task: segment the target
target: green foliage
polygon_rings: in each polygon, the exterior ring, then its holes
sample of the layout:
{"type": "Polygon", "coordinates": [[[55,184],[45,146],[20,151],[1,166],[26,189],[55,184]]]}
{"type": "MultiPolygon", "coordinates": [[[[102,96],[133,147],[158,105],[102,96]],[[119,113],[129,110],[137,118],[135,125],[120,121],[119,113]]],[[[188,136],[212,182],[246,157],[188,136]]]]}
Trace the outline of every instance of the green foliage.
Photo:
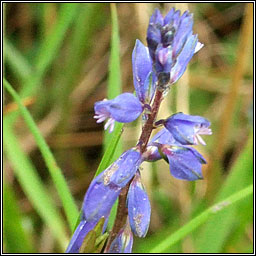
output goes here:
{"type": "Polygon", "coordinates": [[[27,110],[23,105],[21,100],[19,96],[7,81],[4,78],[4,86],[13,97],[17,103],[28,127],[33,135],[42,154],[57,190],[62,201],[63,205],[71,230],[75,223],[74,224],[75,219],[78,214],[77,208],[73,198],[66,183],[66,181],[51,152],[30,114],[27,110]]]}
{"type": "Polygon", "coordinates": [[[82,245],[80,249],[80,253],[100,253],[104,245],[107,238],[108,238],[108,234],[106,233],[102,235],[103,226],[105,221],[105,220],[103,217],[96,225],[94,229],[89,232],[85,237],[82,245]]]}
{"type": "Polygon", "coordinates": [[[50,194],[47,189],[42,182],[35,168],[28,157],[26,155],[21,148],[13,131],[12,128],[6,120],[4,120],[3,130],[4,136],[3,140],[4,144],[4,148],[6,155],[12,166],[16,177],[27,197],[37,212],[52,232],[55,238],[63,249],[65,247],[67,240],[64,221],[57,209],[55,203],[54,203],[50,194]]]}
{"type": "Polygon", "coordinates": [[[22,224],[22,216],[17,201],[13,192],[10,187],[6,184],[4,184],[4,203],[3,201],[4,206],[3,211],[4,209],[3,217],[4,221],[3,226],[5,242],[7,252],[12,253],[20,252],[23,253],[31,253],[35,250],[29,241],[29,237],[22,224]]]}
{"type": "MultiPolygon", "coordinates": [[[[252,215],[252,197],[247,198],[249,199],[244,200],[239,204],[235,205],[215,216],[210,219],[198,235],[198,231],[196,235],[195,241],[198,247],[198,251],[202,253],[212,253],[221,252],[224,246],[227,242],[229,235],[233,233],[235,229],[240,228],[244,229],[248,223],[251,219],[252,215]]],[[[253,136],[252,131],[246,146],[234,164],[230,171],[230,173],[218,194],[215,201],[219,201],[231,195],[235,192],[240,190],[252,183],[253,167],[253,136]]]]}

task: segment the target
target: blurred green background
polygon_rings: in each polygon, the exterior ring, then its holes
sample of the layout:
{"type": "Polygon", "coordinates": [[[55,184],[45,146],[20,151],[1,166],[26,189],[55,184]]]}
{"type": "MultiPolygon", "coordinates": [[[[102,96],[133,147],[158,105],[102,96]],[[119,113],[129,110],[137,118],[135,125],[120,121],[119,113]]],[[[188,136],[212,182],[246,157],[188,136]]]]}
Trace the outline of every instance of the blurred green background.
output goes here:
{"type": "MultiPolygon", "coordinates": [[[[152,164],[142,164],[142,173],[143,181],[151,200],[152,213],[150,227],[146,238],[134,240],[134,252],[148,252],[156,246],[164,239],[214,203],[253,183],[253,75],[252,4],[238,3],[171,3],[118,3],[116,6],[118,18],[120,43],[120,54],[121,82],[115,90],[133,92],[131,56],[134,45],[137,38],[146,44],[146,31],[150,15],[157,6],[165,15],[173,6],[183,11],[187,9],[194,14],[194,31],[205,46],[201,51],[194,56],[186,72],[180,81],[172,87],[161,107],[159,118],[164,118],[175,112],[181,111],[195,115],[202,115],[212,122],[213,135],[205,138],[207,146],[196,146],[209,162],[203,169],[205,179],[194,182],[186,182],[175,179],[170,175],[168,165],[162,160],[152,164]]],[[[31,114],[52,152],[67,182],[79,210],[80,209],[84,195],[97,169],[107,144],[104,138],[103,125],[95,123],[93,106],[95,101],[101,100],[112,94],[107,90],[109,83],[109,63],[111,39],[111,20],[110,3],[9,3],[4,5],[4,71],[5,77],[18,93],[31,114]]],[[[13,253],[40,252],[63,252],[71,235],[62,205],[37,144],[23,119],[19,113],[17,104],[8,92],[4,90],[4,220],[4,252],[13,253]],[[36,173],[40,184],[35,182],[31,173],[36,173]]],[[[249,196],[207,220],[207,222],[163,252],[174,253],[251,253],[253,249],[253,197],[249,196]]],[[[139,121],[125,126],[119,147],[125,150],[135,145],[140,133],[141,127],[139,121]]],[[[115,45],[111,51],[118,53],[115,45]]]]}

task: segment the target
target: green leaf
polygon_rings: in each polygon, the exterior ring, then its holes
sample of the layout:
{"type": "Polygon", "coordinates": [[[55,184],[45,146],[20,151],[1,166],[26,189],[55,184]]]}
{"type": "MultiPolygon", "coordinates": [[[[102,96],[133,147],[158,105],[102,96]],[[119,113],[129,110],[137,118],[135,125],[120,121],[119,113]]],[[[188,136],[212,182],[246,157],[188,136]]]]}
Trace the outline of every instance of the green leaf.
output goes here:
{"type": "Polygon", "coordinates": [[[87,235],[85,237],[81,247],[80,248],[79,253],[91,253],[95,248],[96,236],[96,232],[94,230],[90,230],[92,231],[89,231],[87,235]]]}
{"type": "Polygon", "coordinates": [[[166,250],[176,243],[182,239],[187,235],[204,223],[213,215],[214,215],[218,216],[223,210],[224,209],[228,208],[234,204],[245,198],[253,193],[253,187],[254,186],[250,185],[247,187],[237,192],[226,198],[222,201],[214,205],[206,210],[198,216],[193,219],[188,223],[178,230],[172,234],[171,234],[165,239],[152,249],[148,252],[151,253],[159,253],[166,252],[166,250]]]}
{"type": "Polygon", "coordinates": [[[94,228],[95,234],[96,232],[96,237],[102,236],[101,235],[103,230],[103,226],[105,222],[105,218],[101,218],[99,222],[98,222],[94,228]]]}
{"type": "MultiPolygon", "coordinates": [[[[116,7],[117,6],[113,3],[110,4],[111,12],[112,27],[111,46],[110,52],[109,71],[109,77],[107,91],[107,97],[108,99],[112,99],[119,95],[122,91],[121,77],[120,60],[120,43],[118,27],[118,20],[116,7]]],[[[107,150],[110,144],[111,139],[112,135],[107,131],[105,131],[104,138],[104,152],[107,150]]],[[[122,147],[121,143],[116,146],[115,151],[113,158],[116,159],[122,152],[122,147]]],[[[117,128],[116,126],[114,131],[115,131],[119,129],[119,125],[117,128]]]]}
{"type": "Polygon", "coordinates": [[[76,205],[67,185],[67,184],[63,175],[55,160],[53,155],[35,123],[32,117],[28,111],[23,105],[19,96],[9,83],[4,79],[3,83],[8,92],[11,94],[18,105],[21,113],[30,131],[33,135],[38,146],[41,152],[47,166],[50,174],[53,180],[53,182],[62,201],[63,207],[69,223],[71,230],[74,226],[78,215],[78,211],[76,205]]]}
{"type": "Polygon", "coordinates": [[[116,123],[115,126],[116,126],[114,131],[112,133],[110,139],[110,141],[101,161],[97,170],[95,174],[95,178],[98,175],[108,167],[112,161],[113,157],[114,154],[119,141],[122,133],[123,124],[121,123],[116,123]]]}
{"type": "MultiPolygon", "coordinates": [[[[196,238],[197,252],[204,253],[217,253],[221,252],[224,245],[228,237],[231,233],[233,228],[237,222],[237,219],[241,219],[241,214],[243,215],[248,214],[248,209],[245,211],[243,211],[244,207],[240,204],[239,205],[235,205],[224,211],[217,216],[212,217],[206,224],[203,228],[202,231],[196,234],[196,238]],[[240,215],[237,214],[240,212],[240,215]]],[[[252,183],[253,177],[252,178],[253,170],[253,131],[251,134],[245,147],[231,169],[229,175],[223,185],[217,196],[216,201],[219,201],[230,195],[236,191],[238,191],[252,183]]],[[[251,212],[253,208],[252,199],[251,197],[249,201],[249,207],[251,204],[251,212]]],[[[244,217],[250,222],[251,218],[244,217]]]]}
{"type": "Polygon", "coordinates": [[[19,79],[23,82],[21,83],[25,83],[32,74],[32,69],[30,63],[28,63],[27,59],[21,54],[19,50],[14,47],[8,40],[4,40],[4,47],[5,59],[10,68],[11,68],[13,75],[15,75],[17,79],[19,79]]]}
{"type": "Polygon", "coordinates": [[[97,238],[96,243],[96,249],[92,252],[95,253],[99,253],[101,252],[106,241],[109,235],[108,233],[104,233],[103,235],[97,238]]]}
{"type": "Polygon", "coordinates": [[[53,89],[54,96],[56,101],[61,102],[61,106],[65,109],[67,106],[67,100],[75,85],[77,85],[78,79],[83,69],[83,63],[85,59],[85,53],[87,53],[90,45],[90,43],[95,27],[99,26],[97,21],[103,16],[99,14],[102,12],[102,5],[98,3],[84,3],[80,4],[76,19],[74,20],[74,24],[72,32],[69,38],[69,44],[68,55],[66,59],[64,67],[62,66],[57,70],[59,73],[59,79],[57,79],[56,84],[53,89]],[[61,86],[57,85],[61,84],[61,86]]]}
{"type": "Polygon", "coordinates": [[[8,184],[4,183],[4,188],[3,193],[4,191],[3,200],[4,198],[3,207],[3,227],[5,247],[7,253],[29,253],[36,252],[32,245],[31,241],[28,236],[22,225],[22,216],[17,202],[13,191],[8,184]]]}
{"type": "MultiPolygon", "coordinates": [[[[41,84],[45,74],[56,57],[56,55],[60,49],[61,45],[63,44],[66,33],[72,22],[76,18],[76,14],[79,6],[77,3],[61,3],[56,24],[53,27],[51,31],[47,37],[45,37],[40,46],[34,63],[30,66],[33,66],[33,72],[31,76],[23,83],[20,91],[20,96],[22,99],[26,97],[31,96],[36,93],[41,84]]],[[[14,122],[17,117],[17,113],[12,113],[8,116],[9,122],[14,122]]],[[[21,67],[19,67],[19,73],[23,72],[22,71],[21,67]]],[[[27,62],[24,59],[23,63],[27,62]]]]}
{"type": "Polygon", "coordinates": [[[49,67],[56,57],[56,55],[64,41],[65,36],[69,27],[76,17],[77,11],[80,4],[74,3],[62,3],[59,11],[57,21],[50,32],[47,37],[45,37],[40,46],[34,64],[35,73],[27,83],[23,87],[21,92],[21,96],[24,97],[29,96],[36,92],[41,83],[42,79],[49,67]]]}
{"type": "MultiPolygon", "coordinates": [[[[117,11],[115,3],[110,3],[111,14],[112,26],[111,47],[109,69],[109,77],[107,95],[110,100],[121,94],[122,90],[121,78],[120,57],[120,40],[119,35],[118,20],[117,11]]],[[[117,123],[115,128],[113,134],[109,134],[108,131],[105,131],[104,138],[104,149],[105,153],[103,159],[106,155],[108,157],[105,165],[98,167],[106,169],[111,161],[117,159],[122,153],[122,144],[121,139],[119,143],[119,141],[123,124],[117,123]],[[113,145],[113,149],[108,149],[113,145]],[[118,139],[115,138],[119,135],[118,139]]],[[[116,214],[117,208],[117,200],[111,210],[109,218],[108,228],[111,229],[113,225],[116,214]]]]}
{"type": "Polygon", "coordinates": [[[62,217],[57,210],[56,206],[52,200],[52,196],[47,190],[44,186],[35,168],[29,159],[22,150],[10,124],[4,119],[3,126],[3,138],[4,150],[9,161],[13,169],[14,173],[24,192],[31,203],[39,215],[50,229],[52,232],[55,238],[63,249],[66,247],[68,241],[65,228],[65,224],[62,217]]]}
{"type": "Polygon", "coordinates": [[[108,237],[108,234],[106,233],[102,235],[103,227],[105,220],[104,218],[101,218],[99,222],[96,225],[93,230],[89,231],[87,235],[85,237],[82,245],[79,251],[81,253],[89,253],[100,252],[103,247],[107,237],[108,237]]]}

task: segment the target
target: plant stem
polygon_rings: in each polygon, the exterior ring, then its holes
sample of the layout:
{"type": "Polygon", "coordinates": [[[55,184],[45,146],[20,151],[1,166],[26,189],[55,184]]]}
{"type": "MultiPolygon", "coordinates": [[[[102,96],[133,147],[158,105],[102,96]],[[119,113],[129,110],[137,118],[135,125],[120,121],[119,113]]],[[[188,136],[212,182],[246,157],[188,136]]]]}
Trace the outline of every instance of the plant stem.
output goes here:
{"type": "MultiPolygon", "coordinates": [[[[137,146],[139,149],[141,154],[143,154],[146,150],[147,145],[151,134],[153,129],[154,129],[154,124],[160,105],[163,98],[162,96],[163,92],[159,90],[156,90],[156,92],[153,103],[151,112],[148,116],[148,118],[142,129],[142,131],[137,146]]],[[[120,230],[125,224],[128,215],[128,211],[126,205],[126,200],[130,184],[133,181],[131,180],[122,190],[119,196],[119,200],[116,218],[115,221],[113,228],[110,233],[108,241],[104,252],[107,252],[112,242],[115,238],[120,230]]]]}
{"type": "Polygon", "coordinates": [[[160,105],[161,102],[163,98],[162,97],[163,92],[158,90],[156,90],[156,93],[152,107],[152,109],[151,113],[148,117],[148,119],[142,129],[142,131],[141,136],[140,136],[138,145],[140,149],[141,154],[145,152],[150,136],[152,131],[154,127],[153,125],[157,115],[160,105]]]}
{"type": "Polygon", "coordinates": [[[122,189],[122,190],[119,196],[118,206],[117,211],[115,222],[113,228],[110,233],[106,247],[104,252],[107,252],[112,242],[115,238],[116,237],[120,230],[125,224],[128,213],[128,211],[126,205],[126,199],[128,192],[130,184],[132,180],[122,189]]]}

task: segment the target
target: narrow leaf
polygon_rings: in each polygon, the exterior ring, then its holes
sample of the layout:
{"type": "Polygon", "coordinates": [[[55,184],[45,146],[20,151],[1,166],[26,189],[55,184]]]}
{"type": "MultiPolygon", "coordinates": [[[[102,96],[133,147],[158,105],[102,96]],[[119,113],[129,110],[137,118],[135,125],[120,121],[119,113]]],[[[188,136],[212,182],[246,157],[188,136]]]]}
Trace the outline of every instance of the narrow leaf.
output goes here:
{"type": "Polygon", "coordinates": [[[19,96],[7,81],[6,82],[5,78],[3,82],[5,87],[12,96],[18,105],[20,109],[22,115],[30,131],[33,135],[41,152],[49,171],[52,178],[55,186],[62,201],[63,207],[69,223],[71,229],[74,227],[76,219],[78,215],[78,211],[76,205],[67,185],[66,181],[62,173],[55,160],[53,155],[44,139],[34,121],[32,117],[28,111],[23,105],[21,100],[19,96]]]}
{"type": "Polygon", "coordinates": [[[179,241],[198,227],[208,220],[211,216],[216,214],[218,217],[218,213],[222,212],[222,210],[229,207],[250,195],[252,195],[253,191],[253,186],[251,185],[241,190],[228,197],[224,200],[214,205],[206,210],[198,216],[193,219],[188,223],[178,230],[172,234],[171,234],[159,244],[149,251],[149,253],[159,253],[166,252],[166,250],[179,241]]]}

